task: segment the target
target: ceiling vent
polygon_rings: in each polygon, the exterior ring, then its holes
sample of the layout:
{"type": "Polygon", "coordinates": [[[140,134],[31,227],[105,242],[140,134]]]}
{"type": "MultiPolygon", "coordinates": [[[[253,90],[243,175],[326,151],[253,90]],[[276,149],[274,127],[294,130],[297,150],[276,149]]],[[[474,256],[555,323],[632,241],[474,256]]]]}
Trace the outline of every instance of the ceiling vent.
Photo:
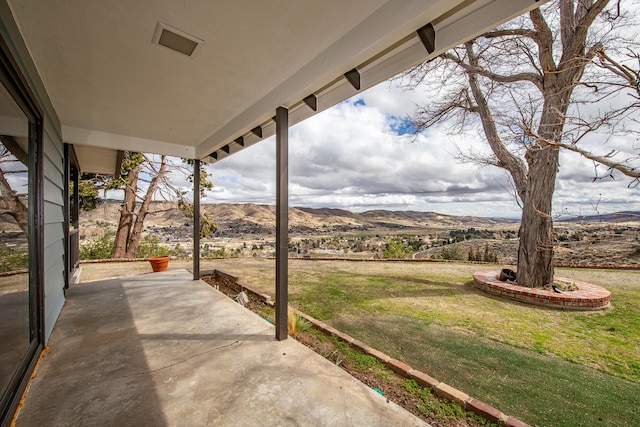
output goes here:
{"type": "Polygon", "coordinates": [[[161,22],[158,21],[152,41],[153,43],[170,49],[190,57],[194,57],[202,43],[204,43],[203,40],[179,30],[161,22]]]}

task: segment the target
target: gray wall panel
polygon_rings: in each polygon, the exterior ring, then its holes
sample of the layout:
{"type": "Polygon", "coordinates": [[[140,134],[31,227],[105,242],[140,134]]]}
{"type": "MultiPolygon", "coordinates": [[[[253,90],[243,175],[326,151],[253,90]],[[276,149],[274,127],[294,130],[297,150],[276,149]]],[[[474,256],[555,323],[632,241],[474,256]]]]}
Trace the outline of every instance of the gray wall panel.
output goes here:
{"type": "Polygon", "coordinates": [[[45,270],[48,264],[47,259],[47,255],[56,252],[50,252],[54,250],[58,251],[58,255],[63,253],[63,246],[59,246],[64,244],[64,233],[63,224],[60,222],[56,222],[52,223],[45,224],[45,237],[44,241],[45,255],[45,270]]]}
{"type": "Polygon", "coordinates": [[[46,224],[51,224],[58,223],[62,224],[64,221],[63,209],[58,205],[45,200],[44,205],[45,214],[45,218],[46,224]]]}
{"type": "Polygon", "coordinates": [[[43,141],[45,154],[44,169],[45,178],[44,183],[44,220],[45,224],[44,235],[44,252],[45,275],[44,279],[45,295],[45,339],[48,340],[57,318],[64,303],[64,271],[65,267],[64,258],[65,247],[64,242],[64,195],[63,190],[64,176],[61,165],[65,164],[62,157],[62,142],[53,140],[45,134],[43,141]]]}

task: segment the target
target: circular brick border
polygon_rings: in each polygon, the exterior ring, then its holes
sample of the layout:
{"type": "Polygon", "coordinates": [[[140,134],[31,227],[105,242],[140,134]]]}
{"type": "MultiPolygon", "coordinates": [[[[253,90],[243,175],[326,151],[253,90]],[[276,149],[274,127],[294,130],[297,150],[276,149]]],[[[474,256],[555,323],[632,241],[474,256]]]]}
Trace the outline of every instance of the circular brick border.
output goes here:
{"type": "Polygon", "coordinates": [[[608,308],[610,304],[611,293],[602,287],[585,282],[558,277],[554,277],[557,280],[575,284],[579,290],[559,293],[549,290],[524,287],[498,280],[499,270],[477,272],[473,274],[474,286],[479,289],[492,295],[525,303],[560,309],[593,311],[608,308]]]}

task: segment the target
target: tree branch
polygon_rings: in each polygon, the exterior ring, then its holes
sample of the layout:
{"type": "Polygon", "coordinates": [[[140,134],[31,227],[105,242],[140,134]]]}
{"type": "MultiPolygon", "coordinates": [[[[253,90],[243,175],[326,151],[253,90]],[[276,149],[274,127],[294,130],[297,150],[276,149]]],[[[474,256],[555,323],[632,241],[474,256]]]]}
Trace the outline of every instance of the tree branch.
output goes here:
{"type": "Polygon", "coordinates": [[[556,72],[557,68],[553,56],[553,35],[539,8],[535,8],[529,14],[530,18],[536,30],[536,36],[535,40],[538,46],[538,55],[541,67],[545,75],[551,75],[556,72]]]}
{"type": "MultiPolygon", "coordinates": [[[[562,57],[560,60],[558,68],[571,67],[577,58],[582,58],[584,54],[586,39],[589,28],[595,19],[609,3],[609,0],[599,0],[590,6],[581,2],[579,7],[575,14],[577,19],[573,24],[575,28],[573,31],[571,39],[564,47],[562,57]]],[[[560,29],[564,35],[565,28],[560,29]]]]}
{"type": "Polygon", "coordinates": [[[530,29],[501,29],[490,31],[479,37],[481,37],[489,39],[494,38],[499,38],[509,36],[523,37],[527,37],[533,40],[537,39],[536,38],[536,33],[530,29]]]}
{"type": "Polygon", "coordinates": [[[468,73],[472,73],[486,77],[493,81],[501,83],[528,82],[532,83],[542,91],[542,82],[540,76],[535,73],[519,73],[511,75],[502,75],[488,71],[477,64],[473,66],[463,61],[459,58],[447,52],[441,55],[444,58],[454,62],[462,68],[468,73]]]}
{"type": "Polygon", "coordinates": [[[634,57],[638,60],[639,70],[637,71],[626,65],[620,63],[614,60],[605,53],[604,49],[600,49],[597,53],[600,60],[600,66],[619,76],[628,83],[629,87],[635,90],[640,97],[640,54],[632,53],[629,56],[634,57]]]}
{"type": "MultiPolygon", "coordinates": [[[[553,141],[545,139],[545,142],[549,145],[568,150],[579,154],[588,159],[604,165],[610,168],[618,171],[629,177],[637,179],[640,178],[640,168],[633,167],[621,162],[617,161],[612,158],[614,153],[611,152],[605,155],[597,155],[581,148],[577,145],[553,141]]],[[[534,134],[533,137],[542,139],[542,137],[534,134]]]]}
{"type": "Polygon", "coordinates": [[[454,116],[459,109],[468,112],[476,112],[475,107],[471,105],[467,89],[462,88],[446,102],[440,103],[435,103],[425,108],[421,107],[416,111],[412,120],[413,124],[416,128],[417,132],[422,132],[434,125],[450,118],[454,116]]]}
{"type": "Polygon", "coordinates": [[[569,45],[573,36],[575,29],[574,0],[562,0],[559,4],[560,13],[561,43],[562,41],[563,50],[567,48],[569,45]]]}
{"type": "MultiPolygon", "coordinates": [[[[525,163],[518,157],[514,155],[508,150],[500,139],[491,111],[477,81],[476,74],[470,72],[467,73],[470,87],[475,100],[482,123],[485,135],[490,146],[498,161],[497,165],[510,173],[512,177],[518,193],[521,199],[525,201],[527,182],[527,169],[525,163]]],[[[469,64],[473,69],[477,64],[478,60],[473,51],[473,46],[472,42],[467,42],[465,46],[469,60],[469,64]]]]}

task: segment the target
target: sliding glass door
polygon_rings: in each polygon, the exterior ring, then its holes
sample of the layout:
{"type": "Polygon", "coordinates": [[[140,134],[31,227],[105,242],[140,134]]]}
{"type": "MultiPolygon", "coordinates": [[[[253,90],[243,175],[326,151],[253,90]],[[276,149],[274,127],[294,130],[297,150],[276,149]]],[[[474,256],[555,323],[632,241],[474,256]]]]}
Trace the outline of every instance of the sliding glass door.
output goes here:
{"type": "Polygon", "coordinates": [[[39,250],[41,246],[40,227],[37,223],[39,206],[38,199],[39,194],[37,174],[38,166],[38,138],[35,117],[30,114],[20,90],[20,85],[12,80],[12,76],[5,67],[0,74],[0,289],[0,421],[11,416],[42,342],[41,333],[41,305],[39,278],[39,250]]]}

